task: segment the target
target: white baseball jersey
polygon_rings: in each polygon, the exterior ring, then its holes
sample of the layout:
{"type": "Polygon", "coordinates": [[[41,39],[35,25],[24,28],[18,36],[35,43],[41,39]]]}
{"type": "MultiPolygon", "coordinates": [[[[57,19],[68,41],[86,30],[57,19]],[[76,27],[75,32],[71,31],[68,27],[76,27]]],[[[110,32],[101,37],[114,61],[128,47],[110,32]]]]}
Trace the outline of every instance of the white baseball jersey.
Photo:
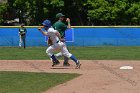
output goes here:
{"type": "Polygon", "coordinates": [[[53,44],[54,44],[60,41],[57,35],[56,34],[57,31],[53,29],[55,28],[49,28],[47,33],[48,37],[50,37],[51,40],[53,44]]]}
{"type": "Polygon", "coordinates": [[[47,32],[48,37],[49,36],[53,43],[53,45],[49,46],[46,51],[46,53],[50,56],[54,55],[53,54],[53,50],[54,51],[59,48],[62,54],[68,57],[68,58],[73,54],[69,53],[69,51],[67,49],[66,45],[62,42],[61,42],[56,34],[57,31],[52,28],[49,28],[47,32]]]}

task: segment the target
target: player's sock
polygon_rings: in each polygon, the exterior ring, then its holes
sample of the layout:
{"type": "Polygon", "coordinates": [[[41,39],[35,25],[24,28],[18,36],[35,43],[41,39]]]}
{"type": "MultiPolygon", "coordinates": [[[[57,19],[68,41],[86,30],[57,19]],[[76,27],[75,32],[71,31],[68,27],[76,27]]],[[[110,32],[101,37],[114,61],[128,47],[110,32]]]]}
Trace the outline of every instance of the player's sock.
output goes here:
{"type": "Polygon", "coordinates": [[[70,58],[77,64],[78,64],[78,61],[74,55],[73,54],[70,58]]]}
{"type": "Polygon", "coordinates": [[[52,60],[56,62],[57,60],[55,56],[53,55],[51,56],[52,60]]]}
{"type": "Polygon", "coordinates": [[[21,47],[21,42],[19,42],[19,47],[21,47]]]}

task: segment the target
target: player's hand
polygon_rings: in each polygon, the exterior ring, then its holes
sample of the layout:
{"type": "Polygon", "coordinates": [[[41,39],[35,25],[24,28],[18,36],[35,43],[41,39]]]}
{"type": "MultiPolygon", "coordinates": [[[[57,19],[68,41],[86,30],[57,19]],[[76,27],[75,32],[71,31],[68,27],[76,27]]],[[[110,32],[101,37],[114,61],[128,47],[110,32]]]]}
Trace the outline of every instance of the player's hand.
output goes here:
{"type": "Polygon", "coordinates": [[[52,40],[51,41],[50,36],[47,41],[47,42],[49,46],[53,45],[52,40]]]}
{"type": "Polygon", "coordinates": [[[65,42],[65,39],[60,39],[61,42],[65,42]]]}
{"type": "Polygon", "coordinates": [[[67,17],[66,22],[70,22],[70,19],[68,18],[67,17]]]}
{"type": "Polygon", "coordinates": [[[40,31],[43,29],[41,27],[37,29],[40,31]]]}

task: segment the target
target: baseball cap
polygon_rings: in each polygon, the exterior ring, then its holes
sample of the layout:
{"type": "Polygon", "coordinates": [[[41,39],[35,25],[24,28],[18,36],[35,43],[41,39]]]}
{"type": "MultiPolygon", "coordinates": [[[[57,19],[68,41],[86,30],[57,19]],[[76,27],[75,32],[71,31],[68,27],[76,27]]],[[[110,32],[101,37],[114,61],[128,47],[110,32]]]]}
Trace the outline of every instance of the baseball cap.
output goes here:
{"type": "Polygon", "coordinates": [[[61,13],[57,13],[56,16],[56,18],[59,18],[64,16],[66,16],[61,13]]]}
{"type": "Polygon", "coordinates": [[[49,20],[44,20],[42,23],[44,26],[49,28],[50,26],[51,28],[51,21],[49,20]]]}
{"type": "Polygon", "coordinates": [[[24,24],[21,24],[21,26],[24,26],[24,24]]]}

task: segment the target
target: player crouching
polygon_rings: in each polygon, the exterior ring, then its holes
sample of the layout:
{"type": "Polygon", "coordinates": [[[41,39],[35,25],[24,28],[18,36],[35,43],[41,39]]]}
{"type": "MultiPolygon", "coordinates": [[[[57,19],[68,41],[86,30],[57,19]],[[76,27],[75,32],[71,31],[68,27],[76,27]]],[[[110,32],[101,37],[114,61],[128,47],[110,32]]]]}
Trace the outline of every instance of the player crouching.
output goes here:
{"type": "Polygon", "coordinates": [[[53,65],[51,66],[54,66],[60,64],[60,63],[54,55],[53,52],[59,48],[61,51],[60,52],[65,56],[73,60],[76,64],[76,69],[80,69],[81,64],[80,63],[74,55],[70,53],[69,52],[66,46],[62,41],[64,40],[62,39],[61,38],[60,34],[56,29],[55,31],[53,27],[52,29],[51,22],[52,21],[46,20],[42,23],[44,30],[45,28],[46,32],[41,29],[43,28],[38,28],[38,29],[43,35],[47,36],[51,39],[52,43],[52,45],[47,48],[46,52],[51,59],[52,59],[53,65]]]}

